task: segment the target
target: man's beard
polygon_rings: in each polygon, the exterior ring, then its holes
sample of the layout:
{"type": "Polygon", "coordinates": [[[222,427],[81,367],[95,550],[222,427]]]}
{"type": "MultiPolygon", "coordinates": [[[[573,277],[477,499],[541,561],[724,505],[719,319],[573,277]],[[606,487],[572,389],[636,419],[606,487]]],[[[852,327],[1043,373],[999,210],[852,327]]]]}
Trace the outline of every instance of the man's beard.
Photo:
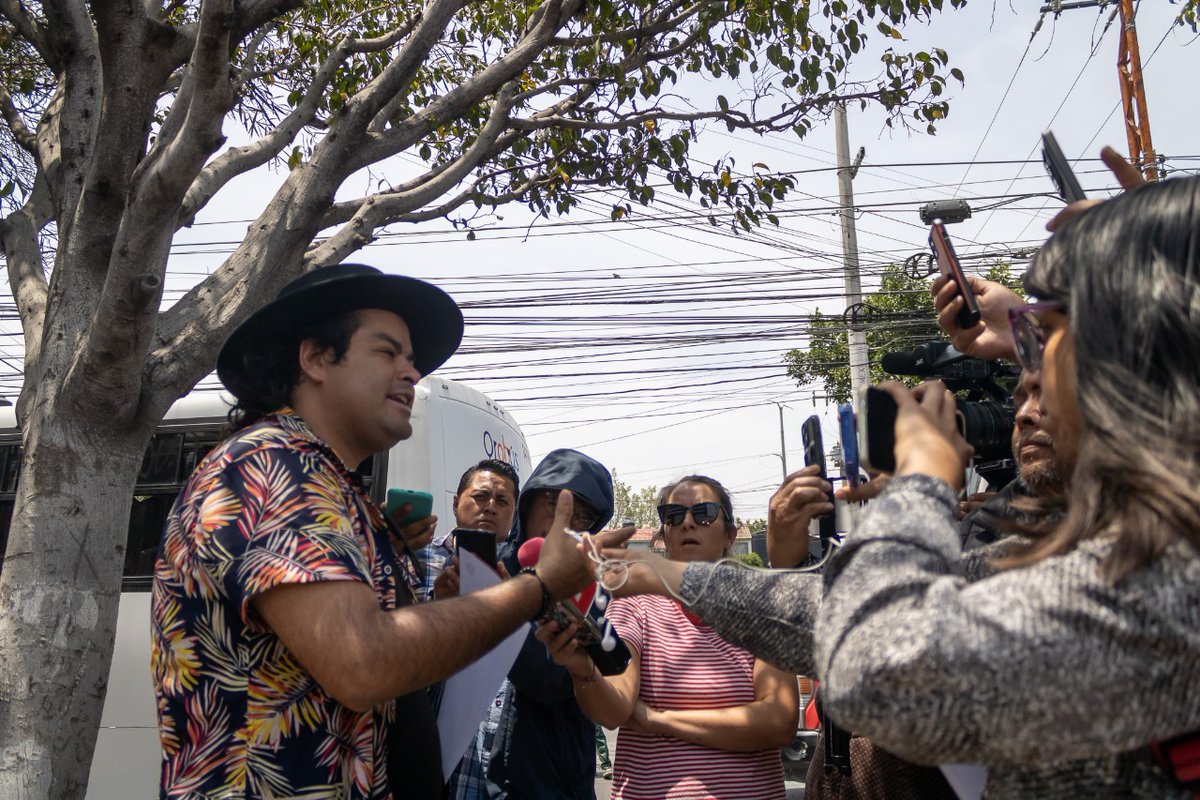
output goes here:
{"type": "Polygon", "coordinates": [[[1031,495],[1038,496],[1062,494],[1064,487],[1062,478],[1051,459],[1046,459],[1027,466],[1018,466],[1018,476],[1021,483],[1031,495]]]}

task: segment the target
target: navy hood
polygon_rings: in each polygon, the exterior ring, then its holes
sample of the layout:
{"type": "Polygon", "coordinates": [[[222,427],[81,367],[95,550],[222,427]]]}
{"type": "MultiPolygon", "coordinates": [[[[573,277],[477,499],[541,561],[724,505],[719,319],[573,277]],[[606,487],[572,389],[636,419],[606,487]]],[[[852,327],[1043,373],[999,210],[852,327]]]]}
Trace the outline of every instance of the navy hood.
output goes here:
{"type": "Polygon", "coordinates": [[[509,535],[500,555],[503,561],[515,560],[515,552],[527,538],[524,529],[523,518],[528,501],[536,491],[550,489],[567,489],[597,510],[599,517],[589,532],[594,533],[604,529],[612,517],[614,510],[614,493],[611,473],[601,463],[578,451],[569,449],[558,449],[549,453],[536,467],[525,482],[518,500],[516,517],[513,530],[509,535]]]}

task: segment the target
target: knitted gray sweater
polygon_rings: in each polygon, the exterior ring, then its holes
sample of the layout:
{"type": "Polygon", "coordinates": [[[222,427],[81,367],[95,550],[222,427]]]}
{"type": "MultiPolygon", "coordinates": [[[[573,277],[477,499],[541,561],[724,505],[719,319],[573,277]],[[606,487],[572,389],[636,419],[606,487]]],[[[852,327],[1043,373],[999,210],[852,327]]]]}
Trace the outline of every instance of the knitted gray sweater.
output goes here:
{"type": "Polygon", "coordinates": [[[811,674],[816,662],[826,706],[839,722],[902,757],[920,763],[979,762],[988,766],[987,798],[1186,797],[1155,764],[1144,745],[1200,727],[1200,556],[1186,544],[1175,543],[1149,567],[1113,585],[1099,574],[1099,565],[1110,545],[1105,539],[1090,540],[1074,551],[1027,568],[989,574],[985,550],[962,556],[953,515],[956,500],[945,482],[921,476],[899,478],[872,503],[827,570],[824,602],[819,576],[694,564],[684,573],[683,595],[697,598],[693,610],[730,641],[783,668],[811,674]]]}

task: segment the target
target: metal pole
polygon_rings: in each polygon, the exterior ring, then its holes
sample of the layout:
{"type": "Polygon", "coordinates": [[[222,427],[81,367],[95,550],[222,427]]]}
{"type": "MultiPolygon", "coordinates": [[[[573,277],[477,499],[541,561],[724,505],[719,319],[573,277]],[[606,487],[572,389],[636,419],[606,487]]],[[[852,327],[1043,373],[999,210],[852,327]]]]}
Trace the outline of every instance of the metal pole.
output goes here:
{"type": "Polygon", "coordinates": [[[781,452],[780,454],[782,465],[783,480],[786,481],[788,472],[786,458],[785,429],[784,425],[783,404],[776,403],[779,409],[780,427],[781,452]]]}
{"type": "MultiPolygon", "coordinates": [[[[846,300],[847,308],[863,303],[857,243],[852,183],[854,170],[850,158],[846,112],[844,103],[835,105],[834,116],[836,135],[836,151],[838,171],[840,213],[842,222],[846,300]]],[[[849,360],[852,395],[856,396],[860,387],[869,384],[868,353],[865,329],[851,323],[848,334],[849,360]]]]}

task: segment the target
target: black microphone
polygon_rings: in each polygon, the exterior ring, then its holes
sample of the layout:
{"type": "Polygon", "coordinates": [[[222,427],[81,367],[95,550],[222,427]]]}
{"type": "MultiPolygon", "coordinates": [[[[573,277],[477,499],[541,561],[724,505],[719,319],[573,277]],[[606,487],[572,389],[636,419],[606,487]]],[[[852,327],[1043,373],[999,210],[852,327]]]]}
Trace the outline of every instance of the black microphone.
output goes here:
{"type": "Polygon", "coordinates": [[[883,370],[889,374],[922,377],[929,377],[936,374],[943,368],[964,356],[947,342],[932,341],[921,344],[911,351],[899,351],[882,354],[880,363],[883,370]]]}

